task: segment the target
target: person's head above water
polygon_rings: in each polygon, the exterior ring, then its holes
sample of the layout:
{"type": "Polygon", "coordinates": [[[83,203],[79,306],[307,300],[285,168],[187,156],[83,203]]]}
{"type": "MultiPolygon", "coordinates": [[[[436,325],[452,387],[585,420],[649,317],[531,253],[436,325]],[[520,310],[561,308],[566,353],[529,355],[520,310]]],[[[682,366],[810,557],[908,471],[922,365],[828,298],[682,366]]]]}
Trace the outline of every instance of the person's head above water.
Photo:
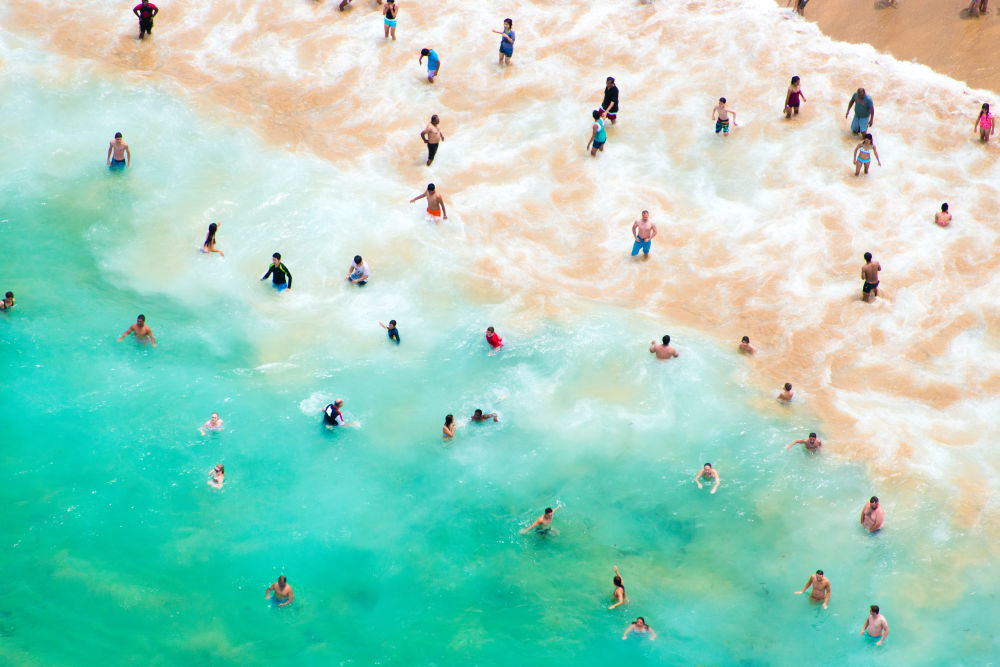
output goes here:
{"type": "Polygon", "coordinates": [[[941,211],[944,212],[948,212],[949,205],[946,203],[942,203],[941,207],[941,211]]]}
{"type": "Polygon", "coordinates": [[[990,107],[988,103],[984,103],[982,106],[981,110],[985,113],[989,113],[990,109],[990,107]]]}
{"type": "Polygon", "coordinates": [[[395,328],[397,324],[396,322],[397,321],[393,319],[389,321],[389,328],[395,328]]]}
{"type": "Polygon", "coordinates": [[[488,326],[486,331],[490,334],[495,333],[494,327],[492,326],[488,326]]]}
{"type": "Polygon", "coordinates": [[[816,571],[816,574],[822,576],[824,575],[824,573],[822,569],[820,569],[816,571]]]}
{"type": "Polygon", "coordinates": [[[615,80],[614,78],[609,76],[606,80],[606,87],[610,87],[614,85],[615,84],[615,80]]]}
{"type": "Polygon", "coordinates": [[[553,508],[549,507],[546,507],[544,511],[545,516],[552,516],[554,512],[553,508]]]}
{"type": "Polygon", "coordinates": [[[454,417],[452,414],[448,414],[445,418],[445,424],[446,426],[450,426],[454,421],[454,417]]]}
{"type": "Polygon", "coordinates": [[[749,343],[750,341],[749,337],[747,336],[743,336],[741,340],[741,342],[745,343],[749,343]]]}
{"type": "Polygon", "coordinates": [[[872,134],[868,133],[864,133],[866,134],[863,134],[863,140],[866,142],[873,142],[873,138],[872,134]]]}
{"type": "Polygon", "coordinates": [[[708,470],[712,469],[712,464],[710,463],[705,463],[703,467],[703,469],[708,470]]]}
{"type": "Polygon", "coordinates": [[[864,97],[866,93],[864,88],[858,88],[856,93],[858,97],[864,97]]]}
{"type": "Polygon", "coordinates": [[[876,496],[872,496],[869,501],[872,508],[874,508],[878,505],[879,501],[879,500],[876,496]]]}
{"type": "Polygon", "coordinates": [[[7,291],[5,294],[5,300],[10,300],[14,298],[14,293],[11,291],[7,291]]]}
{"type": "Polygon", "coordinates": [[[286,584],[287,580],[285,576],[281,575],[278,579],[278,583],[280,586],[284,586],[286,584]]]}
{"type": "Polygon", "coordinates": [[[336,408],[339,408],[343,406],[344,402],[345,401],[341,398],[336,398],[333,404],[336,408]]]}
{"type": "Polygon", "coordinates": [[[721,104],[725,104],[727,101],[725,97],[721,97],[720,96],[719,101],[721,104]]]}
{"type": "Polygon", "coordinates": [[[426,48],[422,48],[420,54],[421,52],[421,56],[429,56],[430,54],[430,49],[426,48]]]}
{"type": "Polygon", "coordinates": [[[277,266],[280,264],[281,260],[281,255],[279,252],[275,252],[272,256],[272,261],[273,265],[277,266]]]}
{"type": "Polygon", "coordinates": [[[669,345],[671,339],[669,335],[664,335],[662,338],[662,344],[665,345],[669,345]]]}
{"type": "Polygon", "coordinates": [[[877,605],[871,605],[870,607],[870,611],[872,615],[876,615],[879,614],[879,606],[877,605]]]}
{"type": "Polygon", "coordinates": [[[792,384],[790,383],[785,383],[784,386],[784,390],[787,391],[791,391],[792,389],[792,384]]]}
{"type": "Polygon", "coordinates": [[[866,262],[871,262],[872,260],[872,255],[870,252],[866,252],[863,256],[866,262]]]}
{"type": "Polygon", "coordinates": [[[217,464],[215,467],[215,471],[221,474],[224,474],[224,465],[222,464],[217,464]]]}
{"type": "MultiPolygon", "coordinates": [[[[123,135],[122,134],[121,132],[116,132],[114,136],[115,139],[121,139],[123,135]]],[[[984,105],[987,106],[989,105],[984,105]]]]}
{"type": "Polygon", "coordinates": [[[144,324],[146,319],[145,315],[140,313],[137,317],[137,323],[140,324],[144,324]]]}
{"type": "Polygon", "coordinates": [[[361,256],[359,255],[355,255],[353,259],[354,263],[357,264],[361,264],[363,260],[361,256]]]}
{"type": "Polygon", "coordinates": [[[613,582],[615,586],[622,587],[623,589],[623,583],[621,578],[619,575],[615,575],[613,579],[613,582]]]}
{"type": "Polygon", "coordinates": [[[808,437],[811,439],[815,439],[817,436],[818,435],[814,432],[810,432],[808,437]]]}
{"type": "Polygon", "coordinates": [[[644,617],[639,616],[641,617],[637,617],[636,621],[634,622],[636,625],[643,626],[645,625],[644,617]]]}
{"type": "Polygon", "coordinates": [[[474,412],[474,416],[477,417],[482,417],[483,415],[483,411],[480,409],[476,409],[474,412]]]}
{"type": "Polygon", "coordinates": [[[209,243],[214,240],[218,228],[218,224],[213,222],[214,223],[210,223],[205,241],[205,246],[209,243]]]}
{"type": "Polygon", "coordinates": [[[641,213],[641,214],[643,221],[647,221],[649,217],[649,211],[644,209],[641,213]]]}
{"type": "Polygon", "coordinates": [[[437,114],[433,114],[430,120],[431,124],[436,125],[440,124],[439,123],[439,117],[437,114]]]}

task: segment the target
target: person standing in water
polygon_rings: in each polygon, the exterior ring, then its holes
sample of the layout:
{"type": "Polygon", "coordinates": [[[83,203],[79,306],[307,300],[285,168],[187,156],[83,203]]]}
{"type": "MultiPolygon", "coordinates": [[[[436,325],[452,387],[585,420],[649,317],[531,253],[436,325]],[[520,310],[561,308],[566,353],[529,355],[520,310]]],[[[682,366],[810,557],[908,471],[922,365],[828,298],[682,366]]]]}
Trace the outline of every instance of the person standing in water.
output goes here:
{"type": "Polygon", "coordinates": [[[503,31],[492,30],[495,33],[501,35],[501,39],[499,51],[499,65],[510,65],[510,60],[513,54],[513,47],[515,39],[515,34],[512,28],[512,21],[509,17],[503,20],[503,31]]]}
{"type": "Polygon", "coordinates": [[[810,432],[807,439],[800,439],[793,442],[786,446],[786,450],[790,449],[797,444],[803,444],[806,450],[812,452],[819,451],[822,446],[822,441],[818,439],[815,432],[810,432]]]}
{"type": "Polygon", "coordinates": [[[425,166],[431,166],[439,146],[439,143],[444,141],[444,136],[438,127],[439,123],[439,118],[437,114],[432,115],[429,123],[420,134],[421,138],[427,146],[428,152],[428,158],[425,166]]]}
{"type": "Polygon", "coordinates": [[[3,300],[0,303],[0,311],[9,312],[13,308],[16,303],[15,297],[13,291],[7,291],[4,296],[3,300]]]}
{"type": "Polygon", "coordinates": [[[216,488],[220,489],[223,487],[225,474],[223,464],[217,464],[210,473],[210,477],[207,482],[210,485],[216,488]]]}
{"type": "Polygon", "coordinates": [[[424,48],[421,51],[420,58],[418,59],[418,63],[422,64],[423,58],[428,57],[427,68],[427,74],[428,82],[433,84],[435,78],[438,74],[440,69],[440,58],[434,49],[424,48]]]}
{"type": "Polygon", "coordinates": [[[678,357],[679,353],[670,344],[671,339],[669,335],[664,335],[662,338],[662,343],[656,343],[655,341],[651,341],[649,352],[655,354],[657,360],[667,360],[678,357]]]}
{"type": "Polygon", "coordinates": [[[554,509],[550,507],[545,509],[543,514],[539,517],[530,525],[524,529],[520,530],[520,534],[526,534],[534,529],[537,534],[553,534],[558,535],[559,531],[551,526],[554,513],[563,506],[557,504],[554,509]]]}
{"type": "Polygon", "coordinates": [[[112,170],[122,170],[130,166],[130,162],[131,156],[128,144],[123,140],[121,132],[116,132],[113,141],[110,142],[107,157],[107,165],[112,170]]]}
{"type": "Polygon", "coordinates": [[[801,595],[811,587],[810,600],[816,602],[822,602],[823,609],[827,609],[831,593],[831,588],[829,579],[824,576],[823,570],[817,570],[815,574],[811,575],[805,586],[794,594],[801,595]]]}
{"type": "Polygon", "coordinates": [[[613,126],[616,122],[616,119],[620,109],[619,102],[619,90],[616,85],[613,77],[607,77],[603,100],[599,111],[610,120],[613,126]]]}
{"type": "Polygon", "coordinates": [[[946,202],[941,205],[941,210],[935,214],[934,222],[942,227],[946,227],[950,225],[952,219],[952,215],[949,211],[949,206],[946,202]]]}
{"type": "Polygon", "coordinates": [[[158,13],[158,8],[147,0],[142,0],[142,2],[133,8],[133,13],[139,18],[139,38],[143,39],[147,34],[151,36],[153,25],[153,19],[158,13]]]}
{"type": "Polygon", "coordinates": [[[379,321],[379,325],[387,331],[388,338],[393,341],[398,345],[400,342],[400,338],[397,326],[397,321],[393,319],[389,321],[388,326],[379,321]]]}
{"type": "Polygon", "coordinates": [[[790,119],[794,115],[799,115],[800,100],[807,101],[803,93],[800,88],[800,76],[793,76],[789,87],[786,94],[786,98],[783,112],[784,112],[786,119],[790,119]]]}
{"type": "Polygon", "coordinates": [[[363,286],[367,284],[370,276],[370,271],[367,264],[360,255],[355,255],[352,264],[349,268],[348,273],[345,277],[345,279],[356,285],[363,286]]]}
{"type": "Polygon", "coordinates": [[[873,136],[869,133],[864,133],[862,141],[855,149],[853,157],[854,164],[856,169],[855,176],[860,175],[862,166],[866,175],[869,171],[871,157],[873,152],[879,166],[882,166],[877,151],[873,142],[873,136]]]}
{"type": "Polygon", "coordinates": [[[633,235],[634,241],[631,256],[636,257],[641,250],[644,256],[644,259],[648,259],[652,239],[657,235],[658,231],[655,224],[650,221],[648,210],[642,210],[640,219],[635,220],[631,230],[633,235]]]}
{"type": "Polygon", "coordinates": [[[269,599],[272,591],[274,592],[273,604],[278,607],[283,607],[293,603],[294,595],[291,586],[287,585],[287,578],[283,575],[278,578],[277,582],[271,585],[265,592],[265,599],[269,599]]]}
{"type": "Polygon", "coordinates": [[[502,338],[495,331],[493,325],[486,328],[485,337],[491,348],[496,349],[502,348],[504,344],[502,338]]]}
{"type": "Polygon", "coordinates": [[[847,107],[845,114],[846,119],[851,110],[852,106],[854,107],[854,116],[851,123],[851,130],[853,135],[864,134],[874,124],[874,103],[871,97],[867,95],[864,88],[858,88],[856,92],[852,96],[847,107]]]}
{"type": "Polygon", "coordinates": [[[224,423],[217,412],[213,412],[209,420],[202,425],[199,430],[202,435],[206,435],[206,431],[210,431],[217,432],[222,430],[224,423]]]}
{"type": "Polygon", "coordinates": [[[742,353],[749,355],[754,355],[756,351],[754,346],[750,342],[749,336],[743,336],[738,346],[738,350],[742,353]]]}
{"type": "Polygon", "coordinates": [[[968,9],[970,16],[977,17],[987,14],[988,4],[988,0],[972,0],[972,1],[968,9]]]}
{"type": "Polygon", "coordinates": [[[437,192],[434,183],[429,183],[424,193],[410,200],[410,204],[422,198],[427,198],[427,205],[426,212],[434,218],[444,217],[442,218],[447,221],[447,214],[445,204],[441,195],[437,192]]]}
{"type": "Polygon", "coordinates": [[[217,230],[221,223],[213,223],[215,222],[209,224],[207,235],[202,247],[202,253],[218,253],[224,258],[224,253],[215,247],[215,239],[217,230]]]}
{"type": "Polygon", "coordinates": [[[884,523],[884,510],[881,506],[879,500],[876,496],[872,496],[869,502],[865,504],[862,510],[860,518],[860,523],[870,534],[879,531],[884,523]]]}
{"type": "Polygon", "coordinates": [[[709,494],[714,494],[720,485],[721,479],[717,471],[712,467],[711,463],[705,463],[703,467],[696,475],[695,480],[699,489],[703,488],[702,480],[709,481],[714,479],[714,484],[709,494]]]}
{"type": "Polygon", "coordinates": [[[715,133],[723,132],[724,136],[729,137],[730,121],[729,116],[732,115],[732,123],[733,127],[738,127],[736,120],[736,114],[733,110],[726,108],[727,101],[725,97],[721,97],[718,104],[713,108],[712,119],[716,122],[715,133]]]}
{"type": "Polygon", "coordinates": [[[988,103],[984,103],[982,106],[974,126],[974,131],[978,129],[981,142],[988,142],[990,136],[995,133],[995,127],[996,123],[990,112],[990,107],[988,103]]]}
{"type": "Polygon", "coordinates": [[[862,268],[861,273],[863,281],[863,287],[862,300],[870,304],[878,295],[878,287],[880,282],[878,273],[882,268],[879,263],[874,261],[871,253],[867,251],[864,255],[865,263],[862,268]]]}
{"type": "Polygon", "coordinates": [[[860,634],[863,635],[867,634],[871,639],[878,638],[877,646],[881,646],[883,642],[888,635],[889,629],[886,619],[880,613],[879,605],[871,605],[869,617],[866,620],[860,634]]]}
{"type": "Polygon", "coordinates": [[[606,141],[606,132],[600,110],[595,110],[591,113],[594,120],[592,127],[592,136],[588,142],[587,147],[592,157],[596,156],[598,151],[603,152],[604,145],[606,141]]]}
{"type": "Polygon", "coordinates": [[[626,603],[627,599],[623,583],[623,580],[619,573],[617,566],[613,566],[615,575],[613,581],[615,588],[613,595],[614,603],[609,606],[608,609],[613,609],[626,603]]]}
{"type": "Polygon", "coordinates": [[[286,289],[290,290],[292,286],[292,275],[281,261],[281,254],[277,252],[272,254],[272,263],[268,270],[260,281],[266,280],[270,276],[272,280],[273,287],[280,292],[286,289]]]}
{"type": "Polygon", "coordinates": [[[384,18],[384,30],[386,40],[391,36],[392,41],[396,41],[396,31],[397,19],[399,8],[394,0],[386,0],[382,11],[384,18]]]}
{"type": "Polygon", "coordinates": [[[647,635],[650,640],[655,640],[656,634],[650,626],[646,625],[643,617],[638,617],[634,622],[627,627],[622,637],[623,640],[627,639],[628,634],[633,631],[638,634],[647,635]]]}
{"type": "Polygon", "coordinates": [[[442,430],[443,434],[442,439],[447,441],[452,439],[454,437],[454,433],[456,426],[453,414],[447,414],[444,423],[442,430]]]}
{"type": "Polygon", "coordinates": [[[782,391],[778,394],[777,399],[781,402],[787,403],[791,402],[793,395],[792,387],[791,383],[786,382],[782,391]]]}
{"type": "Polygon", "coordinates": [[[153,347],[156,347],[157,343],[152,331],[146,324],[146,319],[144,314],[138,314],[136,323],[130,326],[117,340],[120,341],[130,335],[134,335],[134,339],[143,341],[148,340],[152,343],[153,347]]]}

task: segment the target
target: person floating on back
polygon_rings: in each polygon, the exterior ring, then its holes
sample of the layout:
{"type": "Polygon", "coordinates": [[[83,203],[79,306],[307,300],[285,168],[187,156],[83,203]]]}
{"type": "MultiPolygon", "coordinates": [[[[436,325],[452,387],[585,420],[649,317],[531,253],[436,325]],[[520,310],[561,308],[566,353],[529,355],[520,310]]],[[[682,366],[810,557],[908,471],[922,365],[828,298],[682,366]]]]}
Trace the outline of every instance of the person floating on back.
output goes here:
{"type": "Polygon", "coordinates": [[[949,211],[949,206],[946,202],[941,205],[941,210],[935,214],[935,223],[942,227],[946,227],[950,225],[952,219],[952,215],[949,211]]]}
{"type": "Polygon", "coordinates": [[[215,240],[217,231],[221,223],[213,223],[208,226],[208,232],[202,247],[202,253],[217,253],[224,258],[224,253],[215,247],[215,240]]]}
{"type": "Polygon", "coordinates": [[[509,17],[503,20],[503,31],[492,30],[495,33],[501,35],[501,39],[499,51],[499,65],[510,65],[510,60],[513,54],[513,47],[515,39],[515,34],[512,28],[512,21],[509,17]]]}
{"type": "Polygon", "coordinates": [[[410,204],[422,198],[427,198],[427,205],[426,212],[434,218],[444,217],[442,218],[447,221],[447,214],[445,204],[441,195],[436,190],[436,186],[432,183],[427,186],[426,192],[410,200],[410,204]]]}
{"type": "Polygon", "coordinates": [[[143,39],[147,34],[151,36],[153,25],[153,19],[158,13],[158,8],[147,0],[142,0],[142,2],[133,8],[133,13],[139,18],[139,38],[143,39]]]}
{"type": "Polygon", "coordinates": [[[272,263],[268,270],[261,279],[262,281],[271,276],[273,287],[280,292],[286,289],[290,290],[292,286],[292,275],[281,261],[281,253],[275,252],[272,256],[272,263]]]}
{"type": "Polygon", "coordinates": [[[439,146],[439,143],[444,141],[444,136],[438,127],[439,123],[439,115],[432,115],[429,123],[420,134],[421,138],[427,146],[428,152],[428,158],[425,166],[431,166],[439,146]]]}
{"type": "Polygon", "coordinates": [[[396,320],[392,319],[394,320],[390,320],[388,326],[379,321],[379,325],[383,328],[386,329],[389,339],[393,341],[398,345],[400,342],[400,338],[397,326],[396,320]]]}
{"type": "Polygon", "coordinates": [[[503,347],[503,340],[495,331],[494,326],[489,326],[486,331],[485,336],[486,340],[493,349],[498,349],[503,347]]]}
{"type": "Polygon", "coordinates": [[[427,68],[427,74],[428,82],[433,84],[436,76],[438,75],[440,68],[440,60],[438,55],[435,50],[428,48],[423,48],[421,51],[420,58],[418,59],[418,63],[422,63],[424,57],[428,57],[427,68]]]}
{"type": "Polygon", "coordinates": [[[107,164],[110,169],[114,171],[119,171],[129,167],[131,158],[130,151],[128,144],[123,140],[121,132],[116,132],[114,139],[110,142],[107,157],[107,164]]]}
{"type": "Polygon", "coordinates": [[[150,341],[155,348],[157,343],[152,331],[146,324],[146,319],[144,314],[138,314],[136,323],[130,326],[117,340],[120,341],[130,335],[134,335],[134,340],[145,341],[150,341]]]}
{"type": "Polygon", "coordinates": [[[349,268],[348,273],[345,277],[345,279],[356,285],[362,286],[366,285],[369,279],[370,275],[369,267],[360,255],[355,255],[352,264],[349,268]]]}
{"type": "Polygon", "coordinates": [[[732,127],[738,127],[735,111],[727,108],[726,105],[727,101],[725,97],[721,97],[718,104],[713,108],[712,119],[716,122],[715,133],[722,132],[724,136],[728,137],[730,128],[730,121],[729,116],[732,115],[732,127]]]}
{"type": "Polygon", "coordinates": [[[864,174],[868,174],[872,155],[873,153],[879,166],[882,166],[871,133],[864,133],[862,141],[855,149],[853,159],[856,170],[854,175],[859,176],[863,166],[864,174]]]}
{"type": "Polygon", "coordinates": [[[866,263],[862,268],[861,274],[863,279],[863,287],[862,300],[868,303],[873,302],[878,294],[879,279],[878,272],[883,269],[878,262],[873,261],[871,252],[865,252],[864,257],[866,263]]]}
{"type": "Polygon", "coordinates": [[[592,116],[594,121],[592,124],[592,135],[588,142],[587,147],[592,157],[596,156],[598,151],[602,152],[607,138],[605,126],[599,110],[592,110],[592,116]]]}
{"type": "Polygon", "coordinates": [[[614,125],[620,109],[619,102],[619,90],[615,83],[614,77],[607,77],[603,100],[599,111],[614,125]]]}
{"type": "Polygon", "coordinates": [[[981,142],[988,142],[990,136],[994,134],[996,123],[990,112],[990,107],[988,103],[984,103],[982,106],[974,126],[974,131],[978,129],[981,142]]]}
{"type": "Polygon", "coordinates": [[[789,87],[787,91],[785,103],[783,111],[786,118],[792,118],[790,116],[799,114],[800,101],[807,101],[803,93],[800,88],[800,76],[793,76],[789,87]]]}

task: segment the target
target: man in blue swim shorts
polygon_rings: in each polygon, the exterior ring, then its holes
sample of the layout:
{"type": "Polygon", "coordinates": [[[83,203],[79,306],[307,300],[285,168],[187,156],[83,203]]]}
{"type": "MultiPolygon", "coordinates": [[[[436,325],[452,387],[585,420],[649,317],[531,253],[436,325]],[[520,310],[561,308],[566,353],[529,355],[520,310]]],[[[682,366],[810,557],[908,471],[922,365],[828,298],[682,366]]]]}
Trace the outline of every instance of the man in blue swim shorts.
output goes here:
{"type": "Polygon", "coordinates": [[[434,83],[434,79],[438,74],[440,66],[440,60],[438,54],[433,49],[423,48],[421,51],[420,57],[417,62],[422,64],[424,56],[428,58],[427,69],[427,75],[429,83],[434,83]]]}
{"type": "Polygon", "coordinates": [[[123,140],[121,132],[116,132],[114,139],[109,145],[107,156],[107,164],[111,170],[122,170],[130,166],[130,150],[128,144],[123,140]]]}
{"type": "Polygon", "coordinates": [[[854,135],[866,133],[868,129],[874,124],[874,104],[872,98],[867,95],[864,88],[859,88],[850,100],[845,115],[846,119],[851,110],[852,106],[854,107],[854,116],[851,123],[851,130],[854,135]]]}
{"type": "Polygon", "coordinates": [[[652,240],[658,232],[655,224],[650,221],[648,210],[643,210],[641,214],[641,219],[635,220],[631,230],[634,238],[634,242],[631,254],[634,258],[642,250],[644,260],[648,258],[652,240]]]}

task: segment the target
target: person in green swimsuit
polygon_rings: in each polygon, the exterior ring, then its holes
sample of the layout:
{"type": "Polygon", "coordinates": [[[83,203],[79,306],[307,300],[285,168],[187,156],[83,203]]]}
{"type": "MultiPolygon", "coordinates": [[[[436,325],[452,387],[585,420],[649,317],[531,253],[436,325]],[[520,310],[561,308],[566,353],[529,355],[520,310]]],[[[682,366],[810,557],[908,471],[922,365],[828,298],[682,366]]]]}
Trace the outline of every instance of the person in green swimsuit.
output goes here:
{"type": "Polygon", "coordinates": [[[594,110],[592,114],[594,121],[592,125],[592,136],[588,142],[587,147],[590,151],[591,156],[594,157],[598,151],[603,152],[604,145],[606,141],[606,132],[603,120],[599,110],[594,110]]]}

